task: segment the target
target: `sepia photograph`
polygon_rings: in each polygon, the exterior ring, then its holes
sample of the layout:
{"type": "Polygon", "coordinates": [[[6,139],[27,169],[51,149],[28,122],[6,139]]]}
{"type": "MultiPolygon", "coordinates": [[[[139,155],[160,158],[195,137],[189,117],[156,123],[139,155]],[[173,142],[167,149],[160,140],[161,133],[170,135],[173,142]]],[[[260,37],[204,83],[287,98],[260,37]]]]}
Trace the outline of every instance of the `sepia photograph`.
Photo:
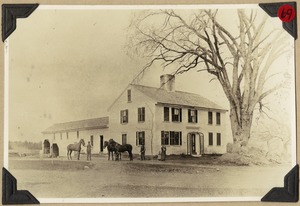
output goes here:
{"type": "Polygon", "coordinates": [[[17,29],[4,41],[5,52],[5,103],[4,166],[18,181],[18,190],[27,190],[42,203],[57,203],[146,202],[260,201],[273,187],[284,187],[284,177],[296,164],[296,131],[295,68],[294,38],[282,27],[282,19],[270,17],[258,4],[242,4],[220,5],[110,5],[71,6],[39,5],[27,18],[17,18],[17,29]]]}

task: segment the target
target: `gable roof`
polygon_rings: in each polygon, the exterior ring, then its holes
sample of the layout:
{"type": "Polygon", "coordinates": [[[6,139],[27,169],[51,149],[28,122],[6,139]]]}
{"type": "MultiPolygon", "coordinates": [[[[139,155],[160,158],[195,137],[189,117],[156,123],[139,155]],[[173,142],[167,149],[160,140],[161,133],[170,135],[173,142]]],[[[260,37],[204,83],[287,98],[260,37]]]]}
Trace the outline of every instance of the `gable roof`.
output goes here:
{"type": "Polygon", "coordinates": [[[176,105],[189,106],[201,108],[213,109],[222,110],[226,111],[226,109],[211,101],[197,94],[179,91],[169,92],[162,88],[158,88],[146,86],[131,84],[132,86],[141,92],[154,100],[158,103],[167,104],[172,104],[176,105]]]}
{"type": "Polygon", "coordinates": [[[58,123],[51,126],[42,132],[43,133],[51,133],[60,132],[75,131],[84,130],[97,129],[108,128],[109,118],[107,117],[102,117],[100,118],[96,118],[83,120],[68,122],[62,123],[58,123]]]}

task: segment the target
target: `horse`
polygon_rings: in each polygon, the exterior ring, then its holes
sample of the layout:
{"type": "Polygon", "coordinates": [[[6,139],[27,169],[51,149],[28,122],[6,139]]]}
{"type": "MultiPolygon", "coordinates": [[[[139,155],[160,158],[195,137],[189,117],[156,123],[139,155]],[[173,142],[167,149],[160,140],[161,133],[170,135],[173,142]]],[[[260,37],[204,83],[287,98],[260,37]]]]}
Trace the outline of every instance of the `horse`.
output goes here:
{"type": "Polygon", "coordinates": [[[126,144],[122,145],[116,142],[112,139],[110,139],[108,143],[114,150],[116,154],[116,158],[118,161],[119,154],[123,153],[121,152],[125,152],[127,151],[129,155],[130,161],[134,160],[133,159],[132,149],[132,145],[130,144],[126,144]]]}
{"type": "Polygon", "coordinates": [[[104,150],[107,146],[108,154],[108,160],[110,160],[110,154],[112,156],[112,160],[114,160],[114,156],[113,153],[117,151],[114,150],[116,149],[111,146],[113,145],[110,145],[108,141],[104,141],[104,150]]]}
{"type": "Polygon", "coordinates": [[[78,142],[80,143],[70,144],[67,146],[67,153],[68,159],[71,159],[72,161],[71,155],[72,151],[76,151],[78,152],[78,156],[77,158],[79,161],[81,148],[81,143],[84,147],[85,145],[85,143],[83,139],[82,139],[78,142]]]}

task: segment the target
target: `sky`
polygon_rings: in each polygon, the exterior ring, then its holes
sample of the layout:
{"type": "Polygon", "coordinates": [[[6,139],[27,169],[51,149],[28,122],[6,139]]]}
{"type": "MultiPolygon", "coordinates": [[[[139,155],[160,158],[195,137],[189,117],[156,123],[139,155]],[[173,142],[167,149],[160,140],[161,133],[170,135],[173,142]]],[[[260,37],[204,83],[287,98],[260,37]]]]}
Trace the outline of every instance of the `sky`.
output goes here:
{"type": "MultiPolygon", "coordinates": [[[[55,123],[72,121],[107,116],[107,109],[133,79],[141,70],[148,60],[127,54],[126,44],[129,42],[127,33],[130,22],[136,13],[142,11],[124,10],[47,10],[38,9],[25,19],[17,18],[17,30],[9,38],[9,140],[41,141],[43,137],[41,132],[55,123]]],[[[214,81],[209,82],[212,76],[204,72],[198,72],[192,71],[176,77],[176,90],[197,93],[228,108],[228,102],[218,82],[214,81]]],[[[146,71],[143,77],[139,78],[139,83],[144,85],[158,87],[160,74],[169,73],[173,66],[168,69],[164,69],[157,63],[146,71]]],[[[225,18],[220,21],[228,27],[236,27],[237,20],[229,22],[225,18]]],[[[228,10],[223,13],[229,19],[232,12],[228,10]]],[[[276,26],[281,27],[281,21],[275,21],[276,26]]],[[[286,65],[287,60],[283,59],[282,65],[286,65]]]]}

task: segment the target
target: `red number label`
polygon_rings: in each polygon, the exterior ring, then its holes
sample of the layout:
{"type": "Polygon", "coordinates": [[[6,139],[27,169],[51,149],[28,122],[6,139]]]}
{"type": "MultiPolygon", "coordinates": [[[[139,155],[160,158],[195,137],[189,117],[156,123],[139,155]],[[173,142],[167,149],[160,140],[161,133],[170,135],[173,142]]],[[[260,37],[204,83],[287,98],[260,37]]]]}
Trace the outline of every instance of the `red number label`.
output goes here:
{"type": "Polygon", "coordinates": [[[278,9],[278,17],[279,17],[281,21],[285,22],[289,22],[293,20],[295,17],[295,9],[291,6],[287,4],[283,5],[278,9]]]}

